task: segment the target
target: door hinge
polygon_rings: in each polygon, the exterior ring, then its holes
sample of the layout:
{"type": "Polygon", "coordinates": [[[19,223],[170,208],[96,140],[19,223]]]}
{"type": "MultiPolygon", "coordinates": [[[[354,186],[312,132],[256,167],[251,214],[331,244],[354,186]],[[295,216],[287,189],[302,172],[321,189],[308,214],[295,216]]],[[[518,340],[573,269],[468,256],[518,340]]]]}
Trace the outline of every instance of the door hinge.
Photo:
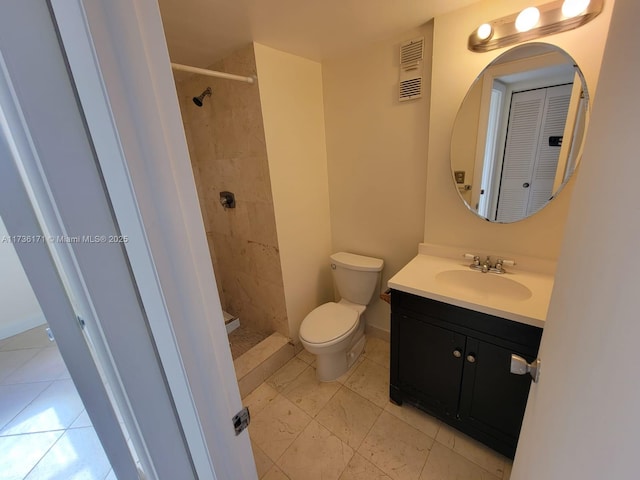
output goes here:
{"type": "Polygon", "coordinates": [[[85,320],[79,316],[77,316],[77,320],[81,328],[84,329],[86,324],[85,320]]]}
{"type": "Polygon", "coordinates": [[[238,435],[248,427],[250,423],[250,413],[248,407],[243,407],[243,409],[238,412],[232,419],[232,420],[236,435],[238,435]]]}

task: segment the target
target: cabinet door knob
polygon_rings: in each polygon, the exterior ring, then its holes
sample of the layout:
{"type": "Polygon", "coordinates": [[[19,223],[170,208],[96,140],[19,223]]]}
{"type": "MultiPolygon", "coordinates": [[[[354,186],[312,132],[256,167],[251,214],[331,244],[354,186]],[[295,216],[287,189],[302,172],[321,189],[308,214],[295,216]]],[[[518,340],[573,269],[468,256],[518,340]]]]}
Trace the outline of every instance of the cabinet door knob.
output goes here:
{"type": "Polygon", "coordinates": [[[462,351],[459,349],[455,349],[453,352],[453,356],[457,358],[461,358],[462,354],[462,351]]]}
{"type": "Polygon", "coordinates": [[[468,354],[466,358],[469,363],[474,363],[476,362],[476,358],[474,354],[468,354]]]}

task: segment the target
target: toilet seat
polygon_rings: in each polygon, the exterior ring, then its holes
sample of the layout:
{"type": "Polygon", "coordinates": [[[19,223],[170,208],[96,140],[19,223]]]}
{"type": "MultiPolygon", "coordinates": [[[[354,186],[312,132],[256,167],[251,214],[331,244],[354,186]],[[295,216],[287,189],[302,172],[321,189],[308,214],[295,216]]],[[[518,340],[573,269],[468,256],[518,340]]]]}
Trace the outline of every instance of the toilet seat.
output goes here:
{"type": "Polygon", "coordinates": [[[337,343],[344,337],[352,333],[358,326],[359,313],[353,309],[338,303],[333,302],[329,302],[318,307],[308,314],[303,321],[300,328],[299,335],[301,339],[310,344],[323,344],[327,345],[337,343]]]}

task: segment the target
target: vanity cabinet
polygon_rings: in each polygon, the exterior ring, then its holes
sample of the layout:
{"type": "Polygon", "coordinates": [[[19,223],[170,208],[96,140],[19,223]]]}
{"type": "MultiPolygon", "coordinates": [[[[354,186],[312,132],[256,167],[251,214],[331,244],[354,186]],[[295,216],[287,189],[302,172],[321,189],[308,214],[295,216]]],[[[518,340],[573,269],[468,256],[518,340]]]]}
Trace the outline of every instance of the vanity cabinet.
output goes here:
{"type": "Polygon", "coordinates": [[[536,358],[541,336],[542,329],[395,290],[392,291],[390,399],[396,404],[409,403],[431,414],[507,456],[513,458],[531,383],[531,377],[510,374],[511,353],[516,353],[531,362],[536,358]]]}

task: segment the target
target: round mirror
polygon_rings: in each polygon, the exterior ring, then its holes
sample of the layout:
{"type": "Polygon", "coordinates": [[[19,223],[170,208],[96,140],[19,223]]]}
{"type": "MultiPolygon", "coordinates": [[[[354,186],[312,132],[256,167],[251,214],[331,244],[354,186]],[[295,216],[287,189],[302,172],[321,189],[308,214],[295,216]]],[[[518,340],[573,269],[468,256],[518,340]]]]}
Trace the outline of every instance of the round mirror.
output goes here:
{"type": "Polygon", "coordinates": [[[533,43],[514,47],[501,55],[485,68],[469,89],[455,120],[451,144],[451,164],[454,182],[462,199],[471,211],[491,222],[508,223],[523,219],[539,211],[556,196],[567,182],[578,164],[587,123],[589,96],[583,75],[571,57],[559,47],[541,43],[533,43]]]}

